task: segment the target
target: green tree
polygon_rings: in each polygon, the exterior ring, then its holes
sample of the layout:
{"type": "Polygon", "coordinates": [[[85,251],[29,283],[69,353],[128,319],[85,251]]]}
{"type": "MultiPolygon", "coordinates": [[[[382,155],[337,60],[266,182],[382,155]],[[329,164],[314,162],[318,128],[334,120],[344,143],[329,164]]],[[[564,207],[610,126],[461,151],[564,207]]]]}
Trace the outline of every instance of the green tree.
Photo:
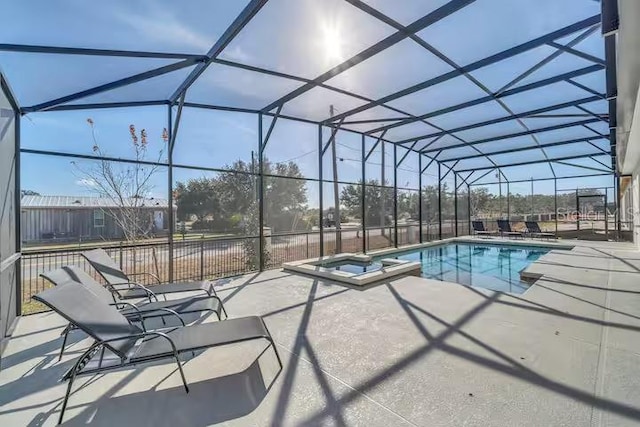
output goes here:
{"type": "Polygon", "coordinates": [[[273,232],[279,232],[294,231],[299,224],[305,224],[299,221],[303,216],[307,209],[307,196],[306,192],[305,181],[301,179],[303,176],[297,164],[293,162],[271,164],[267,161],[264,166],[264,192],[265,214],[265,224],[271,227],[273,232]]]}
{"type": "Polygon", "coordinates": [[[214,179],[204,178],[192,179],[185,183],[178,182],[174,191],[174,196],[177,206],[177,214],[178,220],[185,221],[192,215],[202,222],[207,216],[213,214],[220,206],[220,200],[216,195],[214,179]]]}
{"type": "MultiPolygon", "coordinates": [[[[365,219],[367,227],[384,226],[391,224],[393,216],[393,189],[388,187],[381,187],[378,180],[368,180],[365,186],[365,219]]],[[[361,217],[362,191],[362,182],[357,184],[351,184],[344,187],[341,192],[340,197],[341,205],[345,207],[345,212],[349,215],[361,217]]]]}
{"type": "Polygon", "coordinates": [[[438,197],[438,187],[434,185],[427,185],[422,188],[422,216],[423,222],[433,223],[438,221],[438,197]]]}
{"type": "MultiPolygon", "coordinates": [[[[212,217],[211,226],[214,231],[236,232],[249,237],[244,242],[244,262],[251,269],[257,269],[259,261],[259,242],[256,238],[260,233],[258,197],[259,184],[258,165],[238,160],[223,168],[229,171],[219,172],[216,177],[190,180],[185,183],[176,183],[176,199],[179,215],[194,214],[200,219],[212,217]]],[[[305,183],[298,165],[292,162],[271,164],[268,159],[264,159],[263,166],[264,211],[265,215],[264,224],[272,228],[272,232],[290,231],[304,214],[307,208],[307,199],[305,183]]],[[[269,259],[269,254],[265,252],[262,256],[266,264],[269,259]]]]}
{"type": "Polygon", "coordinates": [[[404,220],[417,220],[419,212],[419,195],[417,191],[410,191],[404,190],[398,192],[398,197],[397,201],[398,209],[398,218],[404,220]]]}

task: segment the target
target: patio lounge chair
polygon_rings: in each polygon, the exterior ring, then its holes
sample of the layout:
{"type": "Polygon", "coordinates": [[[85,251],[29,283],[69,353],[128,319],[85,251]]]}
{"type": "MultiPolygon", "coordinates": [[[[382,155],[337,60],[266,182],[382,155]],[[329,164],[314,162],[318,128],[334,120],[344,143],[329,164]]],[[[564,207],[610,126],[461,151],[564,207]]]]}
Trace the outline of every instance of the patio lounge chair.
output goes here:
{"type": "Polygon", "coordinates": [[[281,370],[282,363],[272,338],[261,317],[254,316],[231,319],[224,321],[152,331],[148,331],[133,324],[114,307],[101,300],[80,283],[67,283],[66,285],[49,289],[34,296],[35,300],[43,303],[93,338],[95,342],[79,358],[71,369],[65,373],[62,380],[69,380],[58,423],[62,423],[74,380],[79,375],[96,373],[162,359],[173,359],[177,364],[185,390],[188,394],[189,389],[179,357],[180,354],[230,344],[259,339],[266,339],[274,351],[281,370]],[[107,350],[116,357],[104,359],[107,350]]]}
{"type": "Polygon", "coordinates": [[[501,235],[501,236],[516,237],[524,238],[524,233],[522,232],[517,231],[513,231],[510,226],[510,224],[508,220],[497,220],[497,223],[499,231],[501,235]]]}
{"type": "Polygon", "coordinates": [[[485,236],[489,236],[497,234],[493,231],[489,231],[485,229],[483,221],[482,221],[476,220],[478,221],[472,221],[472,226],[474,234],[474,235],[485,236]]]}
{"type": "Polygon", "coordinates": [[[217,294],[214,287],[214,282],[208,281],[200,281],[178,282],[163,284],[158,276],[152,273],[146,272],[137,273],[129,275],[123,272],[113,259],[112,259],[104,249],[94,249],[81,254],[103,278],[112,291],[117,293],[119,299],[140,298],[148,298],[150,302],[153,299],[158,300],[157,295],[163,295],[166,301],[166,294],[174,293],[195,291],[204,292],[209,296],[217,294]],[[130,278],[140,275],[146,275],[152,277],[158,284],[153,285],[151,289],[134,281],[130,278]]]}
{"type": "Polygon", "coordinates": [[[539,224],[535,221],[525,221],[526,228],[528,233],[533,237],[545,238],[550,239],[557,239],[555,233],[543,232],[540,228],[539,224]]]}
{"type": "MultiPolygon", "coordinates": [[[[164,324],[164,317],[168,315],[176,316],[184,326],[184,322],[180,314],[186,314],[202,312],[214,312],[221,321],[221,312],[224,308],[221,300],[216,296],[197,296],[163,301],[132,303],[117,299],[117,293],[110,292],[83,270],[74,266],[66,266],[61,268],[42,273],[41,276],[57,286],[64,286],[70,283],[80,283],[101,300],[110,305],[114,305],[125,317],[138,320],[142,323],[148,318],[161,317],[164,324]]],[[[62,331],[63,340],[59,355],[59,361],[62,358],[69,332],[77,328],[71,323],[62,331]]]]}

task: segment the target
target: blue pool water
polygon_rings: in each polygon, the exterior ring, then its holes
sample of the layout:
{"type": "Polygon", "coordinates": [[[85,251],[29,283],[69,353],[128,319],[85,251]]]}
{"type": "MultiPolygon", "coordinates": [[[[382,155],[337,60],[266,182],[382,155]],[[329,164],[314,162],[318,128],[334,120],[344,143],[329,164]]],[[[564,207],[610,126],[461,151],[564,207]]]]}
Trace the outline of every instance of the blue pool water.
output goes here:
{"type": "Polygon", "coordinates": [[[523,293],[530,285],[520,280],[520,271],[552,249],[541,247],[516,246],[481,244],[466,244],[458,243],[415,250],[398,254],[393,257],[398,259],[422,262],[422,277],[457,283],[465,285],[512,293],[523,293]]]}
{"type": "Polygon", "coordinates": [[[327,263],[322,265],[322,267],[333,270],[341,271],[356,274],[362,274],[362,273],[380,270],[382,267],[382,263],[378,262],[373,262],[369,264],[364,264],[356,263],[349,261],[339,261],[337,262],[333,262],[327,263]]]}

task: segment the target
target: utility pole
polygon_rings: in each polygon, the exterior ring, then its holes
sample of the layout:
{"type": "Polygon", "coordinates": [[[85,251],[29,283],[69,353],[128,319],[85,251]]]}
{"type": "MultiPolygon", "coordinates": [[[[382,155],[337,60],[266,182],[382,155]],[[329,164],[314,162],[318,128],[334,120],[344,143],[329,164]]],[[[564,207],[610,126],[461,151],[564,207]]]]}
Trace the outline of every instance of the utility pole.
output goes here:
{"type": "MultiPolygon", "coordinates": [[[[332,141],[332,157],[333,173],[334,195],[334,206],[336,235],[335,236],[335,253],[342,253],[341,242],[341,220],[339,202],[339,188],[338,181],[337,160],[336,145],[337,135],[337,131],[336,134],[332,141]]],[[[334,108],[331,104],[329,108],[330,117],[334,117],[334,108]]]]}

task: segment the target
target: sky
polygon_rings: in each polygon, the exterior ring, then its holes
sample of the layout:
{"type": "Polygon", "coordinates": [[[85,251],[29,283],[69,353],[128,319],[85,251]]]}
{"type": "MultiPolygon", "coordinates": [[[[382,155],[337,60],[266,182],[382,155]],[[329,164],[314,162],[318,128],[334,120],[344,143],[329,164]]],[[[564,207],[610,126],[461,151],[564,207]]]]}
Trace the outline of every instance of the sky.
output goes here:
{"type": "MultiPolygon", "coordinates": [[[[80,0],[31,0],[6,4],[0,17],[0,43],[11,43],[205,54],[247,2],[238,0],[179,3],[167,0],[88,2],[80,0]]],[[[219,58],[312,79],[391,34],[396,30],[341,0],[270,0],[223,52],[219,58]]],[[[599,13],[599,3],[588,0],[480,0],[417,33],[460,67],[599,13]]],[[[98,143],[109,156],[130,157],[129,124],[146,130],[149,136],[149,158],[156,159],[162,146],[161,134],[166,125],[166,106],[102,110],[30,113],[22,120],[22,147],[91,155],[93,142],[87,118],[92,118],[98,143]]],[[[0,66],[22,106],[30,106],[175,62],[175,60],[0,52],[0,66]]],[[[258,148],[257,116],[249,114],[221,112],[189,108],[184,111],[174,156],[175,164],[223,169],[237,159],[249,161],[258,148]]],[[[374,100],[450,71],[454,68],[407,38],[379,54],[328,80],[328,84],[374,100]]],[[[259,110],[303,83],[213,63],[189,90],[187,101],[259,110]]],[[[306,178],[318,178],[317,125],[280,119],[264,153],[272,162],[295,160],[306,178]]],[[[69,158],[24,154],[22,164],[22,186],[46,194],[84,194],[91,189],[78,176],[69,158]]],[[[419,115],[487,95],[463,75],[392,101],[388,104],[410,114],[419,115]]],[[[495,101],[432,118],[429,124],[417,122],[390,130],[384,137],[398,141],[505,116],[509,112],[495,101]]],[[[157,100],[166,99],[192,70],[185,68],[153,79],[75,101],[79,103],[157,100]]],[[[327,119],[331,104],[338,114],[363,105],[366,101],[316,87],[284,105],[282,113],[312,120],[327,119]]],[[[544,46],[477,70],[470,75],[495,93],[532,66],[556,52],[549,46],[544,46]]],[[[564,82],[502,98],[509,111],[517,113],[593,95],[577,86],[564,82]]],[[[565,123],[575,118],[524,118],[446,135],[430,147],[437,148],[519,132],[524,125],[531,129],[565,123]]],[[[590,130],[580,126],[536,134],[537,143],[530,135],[476,145],[481,152],[526,147],[609,132],[606,123],[593,123],[590,130]]],[[[366,2],[405,25],[445,4],[446,0],[370,0],[366,2]]],[[[361,136],[348,132],[337,133],[338,180],[354,183],[360,179],[361,136]]],[[[564,52],[515,84],[522,85],[591,65],[590,61],[564,52]]],[[[598,30],[576,42],[579,33],[556,40],[589,54],[603,58],[603,40],[598,30]]],[[[510,180],[552,176],[548,164],[503,169],[510,180]]],[[[409,156],[398,172],[398,186],[417,188],[417,158],[409,156]]],[[[498,164],[544,159],[545,153],[534,149],[491,157],[498,164]]],[[[549,157],[592,153],[596,148],[584,142],[544,150],[549,157]]],[[[354,115],[351,120],[409,117],[383,107],[374,107],[354,115]]],[[[604,93],[604,73],[600,71],[575,78],[575,82],[604,93]]],[[[565,180],[562,186],[611,186],[611,178],[565,180]]],[[[367,178],[380,178],[381,153],[377,148],[366,167],[367,178]]],[[[443,152],[441,159],[451,159],[478,154],[475,148],[463,147],[443,152]]],[[[460,160],[457,169],[471,169],[493,165],[487,158],[460,160]]],[[[585,174],[591,170],[556,164],[553,168],[558,175],[585,174]]],[[[212,174],[208,172],[179,169],[173,174],[176,181],[212,174]]],[[[166,196],[166,172],[156,175],[156,197],[166,196]]],[[[392,178],[393,149],[385,148],[386,179],[392,178]]],[[[582,105],[595,113],[606,113],[606,101],[582,105]]],[[[553,181],[536,183],[536,191],[553,193],[553,181]]],[[[309,185],[310,206],[316,205],[318,185],[309,185]]],[[[600,169],[598,162],[588,159],[571,162],[600,169]]],[[[435,181],[435,164],[424,177],[426,182],[435,181]]],[[[332,176],[328,156],[323,169],[324,178],[332,176]]],[[[582,114],[574,106],[553,113],[582,114]]],[[[593,144],[608,150],[607,139],[593,140],[593,144]]],[[[419,149],[436,139],[432,136],[417,144],[419,149]]],[[[367,152],[374,145],[374,138],[366,138],[367,152]]],[[[492,172],[480,182],[496,181],[492,172]]],[[[349,127],[364,131],[362,124],[349,127]]],[[[606,155],[597,158],[607,163],[606,155]]]]}

